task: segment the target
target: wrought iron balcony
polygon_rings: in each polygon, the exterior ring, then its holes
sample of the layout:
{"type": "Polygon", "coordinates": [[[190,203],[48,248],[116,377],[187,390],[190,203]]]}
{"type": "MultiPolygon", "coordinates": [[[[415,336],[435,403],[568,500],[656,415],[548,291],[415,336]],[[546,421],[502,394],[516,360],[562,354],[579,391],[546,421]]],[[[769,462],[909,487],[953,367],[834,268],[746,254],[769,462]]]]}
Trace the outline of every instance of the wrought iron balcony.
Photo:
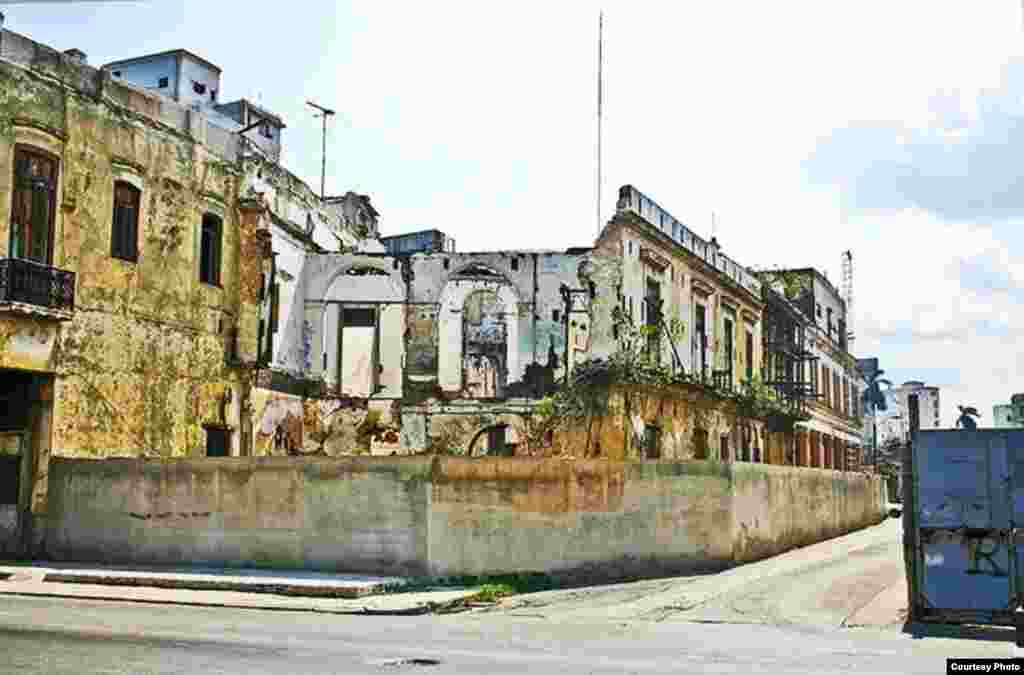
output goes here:
{"type": "Polygon", "coordinates": [[[75,274],[30,260],[13,258],[0,260],[0,311],[10,311],[47,316],[63,320],[70,319],[74,309],[75,281],[75,274]]]}

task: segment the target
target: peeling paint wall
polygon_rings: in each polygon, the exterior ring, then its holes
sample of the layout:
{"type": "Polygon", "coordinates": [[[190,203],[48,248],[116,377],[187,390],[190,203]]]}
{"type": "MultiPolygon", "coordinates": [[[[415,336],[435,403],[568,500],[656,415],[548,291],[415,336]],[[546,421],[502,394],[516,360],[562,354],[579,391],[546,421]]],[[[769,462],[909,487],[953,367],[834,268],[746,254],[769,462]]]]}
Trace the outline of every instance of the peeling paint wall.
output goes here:
{"type": "Polygon", "coordinates": [[[797,468],[703,462],[620,463],[611,461],[507,458],[358,458],[334,459],[259,458],[169,462],[56,460],[52,480],[53,516],[48,524],[47,551],[55,560],[98,560],[110,563],[198,563],[420,575],[445,575],[544,572],[582,579],[675,574],[728,567],[820,541],[880,522],[884,517],[879,477],[797,468]]]}
{"type": "Polygon", "coordinates": [[[56,455],[83,457],[204,455],[207,425],[228,429],[231,454],[300,452],[310,447],[306,393],[291,391],[314,367],[314,327],[306,320],[305,291],[301,281],[307,255],[363,246],[344,221],[343,203],[324,199],[284,168],[260,158],[237,136],[218,126],[210,115],[112,77],[20,35],[4,30],[0,42],[0,258],[8,256],[14,149],[21,144],[51,154],[58,162],[57,206],[53,227],[53,266],[76,274],[76,306],[71,320],[0,313],[0,367],[54,374],[52,448],[56,455]],[[140,191],[137,262],[111,257],[113,181],[126,181],[140,191]],[[200,224],[205,213],[217,215],[222,225],[220,285],[199,282],[200,224]]]}
{"type": "Polygon", "coordinates": [[[9,240],[14,148],[20,144],[51,152],[59,159],[58,211],[55,217],[53,266],[76,273],[76,306],[72,320],[63,322],[0,316],[0,367],[55,373],[52,445],[55,455],[97,457],[132,455],[178,456],[204,453],[204,422],[237,425],[237,420],[224,420],[222,401],[226,389],[238,390],[239,376],[225,367],[226,339],[239,313],[239,226],[234,208],[240,177],[237,167],[198,141],[192,128],[175,128],[158,122],[159,99],[96,74],[99,100],[54,79],[67,79],[61,61],[50,70],[36,62],[25,66],[0,60],[0,253],[6,254],[9,240]],[[138,218],[138,261],[128,262],[110,256],[114,180],[129,180],[141,190],[138,218]],[[198,274],[199,224],[207,211],[223,219],[221,286],[200,283],[198,274]]]}
{"type": "MultiPolygon", "coordinates": [[[[560,286],[583,289],[582,271],[588,263],[587,253],[511,251],[484,253],[430,253],[404,257],[354,253],[310,254],[305,257],[292,307],[305,306],[301,319],[294,310],[278,336],[280,353],[279,366],[323,387],[325,399],[366,400],[378,406],[398,404],[402,411],[393,415],[391,425],[399,439],[392,451],[411,452],[441,447],[466,447],[479,428],[457,418],[475,408],[501,409],[500,400],[534,398],[536,372],[546,373],[547,381],[564,372],[567,330],[587,330],[587,302],[582,302],[567,321],[560,286]],[[462,400],[468,405],[446,410],[446,402],[462,400]],[[414,426],[405,433],[405,420],[414,426]]],[[[570,341],[569,348],[589,350],[589,343],[570,341]]],[[[376,440],[374,452],[383,452],[392,447],[376,440]]],[[[531,411],[530,404],[513,405],[521,414],[531,411]]],[[[314,426],[335,429],[336,423],[313,422],[314,426]]]]}
{"type": "Polygon", "coordinates": [[[769,449],[772,444],[787,441],[774,438],[786,434],[769,434],[762,421],[740,417],[733,403],[713,401],[696,386],[679,386],[671,390],[651,387],[617,387],[609,395],[607,414],[590,419],[554,434],[544,453],[550,456],[585,458],[605,458],[619,461],[652,459],[675,460],[705,459],[715,461],[736,461],[758,463],[784,463],[771,461],[769,449]],[[656,430],[658,440],[656,450],[649,449],[646,432],[650,426],[656,430]],[[697,431],[706,433],[706,444],[702,452],[698,446],[697,431]]]}
{"type": "MultiPolygon", "coordinates": [[[[304,371],[302,377],[325,384],[328,397],[401,402],[399,446],[403,452],[439,451],[458,454],[476,452],[480,433],[496,444],[494,433],[481,431],[489,425],[509,425],[501,453],[523,445],[514,440],[538,396],[538,382],[549,387],[565,376],[565,369],[585,359],[607,357],[617,346],[611,313],[617,305],[632,313],[637,326],[646,321],[643,299],[652,282],[659,284],[665,319],[676,332],[673,343],[661,337],[662,363],[670,363],[675,357],[691,373],[697,365],[693,325],[696,304],[706,306],[707,374],[731,370],[734,388],[750,373],[761,373],[761,300],[726,274],[660,234],[654,227],[630,214],[619,214],[606,228],[595,248],[569,252],[510,251],[474,253],[425,253],[403,256],[346,253],[307,255],[298,283],[306,311],[301,321],[296,316],[281,329],[280,346],[288,369],[304,371]],[[345,308],[368,308],[373,312],[370,324],[349,326],[345,308]],[[727,315],[732,322],[733,348],[727,357],[723,333],[727,315]],[[408,433],[401,432],[407,419],[416,426],[408,433]],[[386,326],[388,316],[403,317],[386,326]],[[571,291],[568,305],[561,289],[571,291]]],[[[701,426],[708,434],[708,453],[717,453],[720,447],[753,450],[749,456],[764,462],[769,444],[759,424],[739,424],[712,410],[701,426]]],[[[692,457],[693,415],[675,418],[645,411],[663,421],[664,457],[692,457]]],[[[619,428],[637,423],[622,419],[602,433],[620,436],[586,443],[570,452],[587,456],[636,457],[640,443],[626,440],[619,428]]],[[[707,400],[690,408],[709,407],[707,400]]]]}

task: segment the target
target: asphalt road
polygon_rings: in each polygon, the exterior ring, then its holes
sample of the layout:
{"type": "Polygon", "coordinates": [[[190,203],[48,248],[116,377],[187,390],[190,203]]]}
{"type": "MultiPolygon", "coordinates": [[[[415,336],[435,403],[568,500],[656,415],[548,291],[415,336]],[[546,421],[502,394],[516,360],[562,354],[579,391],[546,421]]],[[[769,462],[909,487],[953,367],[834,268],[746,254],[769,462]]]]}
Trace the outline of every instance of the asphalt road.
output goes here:
{"type": "Polygon", "coordinates": [[[1011,631],[999,629],[934,628],[925,633],[899,628],[847,628],[842,620],[884,582],[900,530],[891,522],[838,540],[709,577],[663,580],[524,596],[505,610],[441,616],[375,617],[7,596],[0,598],[0,673],[377,673],[623,673],[636,672],[711,673],[943,673],[948,656],[1018,656],[1011,631]]]}

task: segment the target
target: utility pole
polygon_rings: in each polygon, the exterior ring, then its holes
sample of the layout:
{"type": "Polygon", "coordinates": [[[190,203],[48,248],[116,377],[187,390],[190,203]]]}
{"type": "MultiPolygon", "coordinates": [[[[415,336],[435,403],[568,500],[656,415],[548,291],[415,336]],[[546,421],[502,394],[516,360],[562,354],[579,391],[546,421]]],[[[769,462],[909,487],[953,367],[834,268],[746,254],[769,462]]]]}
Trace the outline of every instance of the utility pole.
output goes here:
{"type": "Polygon", "coordinates": [[[602,134],[603,76],[603,10],[599,15],[598,58],[597,109],[597,221],[597,233],[599,237],[602,230],[601,201],[602,175],[602,134]]]}
{"type": "Polygon", "coordinates": [[[323,119],[322,144],[322,166],[321,189],[321,199],[325,199],[326,154],[326,144],[327,122],[328,117],[335,115],[335,111],[321,106],[311,101],[307,101],[307,105],[319,111],[320,115],[323,119]]]}

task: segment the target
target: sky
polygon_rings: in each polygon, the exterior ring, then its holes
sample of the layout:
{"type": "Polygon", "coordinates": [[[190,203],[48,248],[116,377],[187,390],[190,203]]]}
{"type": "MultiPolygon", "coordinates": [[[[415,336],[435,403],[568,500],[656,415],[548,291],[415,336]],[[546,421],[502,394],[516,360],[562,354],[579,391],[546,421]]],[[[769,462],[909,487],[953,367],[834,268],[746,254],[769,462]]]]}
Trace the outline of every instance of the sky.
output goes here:
{"type": "Polygon", "coordinates": [[[992,407],[1024,388],[1024,361],[1016,348],[1024,334],[1024,161],[1024,24],[1021,1],[862,0],[856,3],[687,1],[461,3],[323,2],[261,3],[154,1],[0,3],[8,28],[59,49],[80,48],[93,65],[168,49],[187,48],[222,67],[221,101],[249,97],[285,118],[283,164],[317,189],[321,158],[320,122],[304,104],[308,98],[339,111],[328,132],[327,192],[357,191],[372,196],[384,235],[435,227],[456,238],[458,251],[588,246],[598,230],[596,176],[597,12],[605,13],[602,220],[612,216],[618,186],[631,183],[705,238],[714,232],[728,256],[750,267],[817,267],[839,286],[842,251],[852,250],[854,267],[853,350],[858,357],[875,356],[894,383],[915,379],[941,387],[943,425],[954,425],[957,403],[979,407],[982,427],[992,422],[992,407]]]}

